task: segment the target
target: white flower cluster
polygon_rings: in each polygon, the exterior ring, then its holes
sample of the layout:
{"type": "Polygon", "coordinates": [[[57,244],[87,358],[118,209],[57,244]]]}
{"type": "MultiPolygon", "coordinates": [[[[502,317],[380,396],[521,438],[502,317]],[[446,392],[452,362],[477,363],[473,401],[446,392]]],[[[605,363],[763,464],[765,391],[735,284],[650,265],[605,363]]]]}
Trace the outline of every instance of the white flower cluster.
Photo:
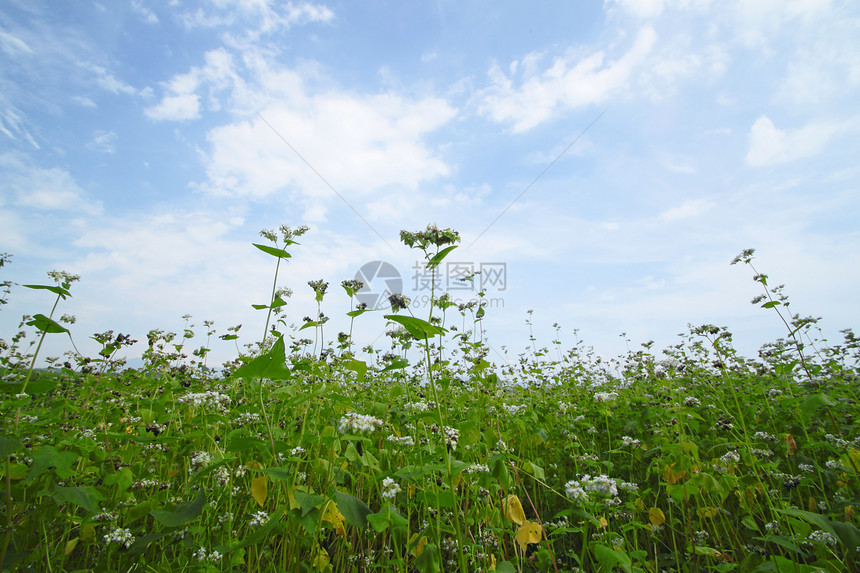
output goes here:
{"type": "Polygon", "coordinates": [[[115,528],[103,537],[107,543],[116,542],[122,544],[125,548],[129,548],[134,543],[135,539],[130,530],[126,528],[115,528]]]}
{"type": "Polygon", "coordinates": [[[613,401],[618,398],[618,393],[613,391],[611,392],[598,392],[594,394],[595,401],[600,402],[609,402],[613,401]]]}
{"type": "Polygon", "coordinates": [[[837,541],[830,533],[823,531],[817,530],[810,533],[808,537],[809,540],[815,542],[819,542],[829,546],[836,546],[837,541]]]}
{"type": "Polygon", "coordinates": [[[211,455],[207,452],[198,452],[194,454],[191,460],[192,465],[197,466],[203,467],[210,464],[212,460],[211,455]]]}
{"type": "Polygon", "coordinates": [[[480,472],[489,473],[489,467],[485,464],[472,463],[463,470],[463,473],[478,473],[480,472]]]}
{"type": "Polygon", "coordinates": [[[842,449],[847,449],[849,442],[840,437],[836,436],[832,434],[826,434],[825,438],[829,443],[835,447],[842,449]]]}
{"type": "Polygon", "coordinates": [[[635,448],[640,446],[640,440],[633,438],[629,436],[622,436],[621,439],[623,446],[630,446],[635,448]]]}
{"type": "MultiPolygon", "coordinates": [[[[593,476],[586,474],[578,480],[571,480],[565,484],[565,490],[567,497],[576,502],[584,501],[589,497],[589,493],[593,493],[600,497],[615,497],[618,493],[618,488],[616,481],[604,474],[593,476]]],[[[639,487],[634,484],[626,484],[626,489],[632,489],[632,487],[639,487]]]]}
{"type": "Polygon", "coordinates": [[[216,550],[211,551],[213,552],[208,553],[204,547],[200,547],[196,553],[195,551],[194,557],[200,561],[216,562],[222,560],[222,554],[216,550]]]}
{"type": "Polygon", "coordinates": [[[585,491],[590,492],[594,492],[600,495],[611,496],[616,496],[618,492],[616,482],[611,478],[604,474],[592,477],[587,475],[580,479],[580,484],[585,491]]]}
{"type": "Polygon", "coordinates": [[[207,391],[200,393],[190,393],[178,398],[178,403],[187,403],[194,407],[217,410],[222,413],[226,413],[227,407],[231,401],[229,396],[215,391],[207,391]]]}
{"type": "Polygon", "coordinates": [[[419,412],[425,412],[436,408],[436,403],[433,401],[425,401],[427,402],[421,401],[423,402],[416,402],[411,404],[412,409],[419,412]]]}
{"type": "Polygon", "coordinates": [[[812,473],[815,471],[815,467],[811,464],[800,463],[797,467],[802,471],[806,473],[812,473]]]}
{"type": "Polygon", "coordinates": [[[686,398],[683,403],[684,406],[689,407],[697,407],[701,405],[701,402],[695,397],[691,396],[691,397],[686,398]]]}
{"type": "Polygon", "coordinates": [[[739,463],[741,459],[740,455],[735,451],[729,451],[720,457],[718,461],[714,462],[714,468],[721,472],[727,472],[730,466],[739,463]]]}
{"type": "Polygon", "coordinates": [[[394,499],[399,492],[401,491],[401,487],[392,478],[388,477],[383,480],[382,485],[382,497],[388,499],[394,499]]]}
{"type": "Polygon", "coordinates": [[[255,527],[260,526],[266,524],[269,520],[268,514],[264,511],[256,511],[252,516],[252,518],[249,523],[250,527],[255,527]]]}
{"type": "Polygon", "coordinates": [[[392,443],[404,446],[414,446],[415,444],[413,437],[409,435],[400,437],[396,436],[392,434],[387,437],[386,440],[392,443]]]}
{"type": "Polygon", "coordinates": [[[290,452],[290,455],[295,456],[299,456],[303,455],[306,451],[304,448],[300,446],[295,446],[297,447],[292,448],[290,452]]]}
{"type": "Polygon", "coordinates": [[[565,492],[568,498],[575,502],[581,502],[586,500],[588,496],[585,490],[580,486],[579,482],[575,480],[571,480],[565,484],[565,492]]]}
{"type": "Polygon", "coordinates": [[[261,418],[259,414],[250,412],[242,412],[234,421],[235,424],[242,426],[253,423],[259,422],[261,418]]]}
{"type": "Polygon", "coordinates": [[[338,429],[343,433],[348,431],[353,432],[363,432],[367,431],[371,432],[383,424],[382,420],[369,415],[365,415],[354,413],[349,413],[342,417],[339,422],[338,429]]]}
{"type": "Polygon", "coordinates": [[[505,412],[509,415],[513,416],[518,414],[522,411],[526,409],[527,405],[519,405],[503,404],[503,408],[505,412]]]}
{"type": "Polygon", "coordinates": [[[845,466],[841,460],[828,460],[825,464],[827,468],[835,471],[844,470],[846,469],[845,466]]]}
{"type": "Polygon", "coordinates": [[[459,430],[449,427],[445,426],[443,429],[444,431],[446,446],[449,446],[452,450],[456,450],[457,445],[459,438],[459,430]]]}

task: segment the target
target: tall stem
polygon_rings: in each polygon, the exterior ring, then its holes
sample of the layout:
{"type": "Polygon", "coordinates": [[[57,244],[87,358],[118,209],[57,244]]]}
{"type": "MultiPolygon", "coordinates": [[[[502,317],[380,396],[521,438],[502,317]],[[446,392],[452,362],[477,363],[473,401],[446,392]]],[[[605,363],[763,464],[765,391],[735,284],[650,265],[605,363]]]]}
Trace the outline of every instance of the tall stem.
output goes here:
{"type": "Polygon", "coordinates": [[[264,335],[260,344],[261,353],[264,347],[266,338],[268,334],[268,329],[272,312],[272,305],[274,301],[276,292],[277,279],[279,271],[279,268],[281,257],[277,258],[276,270],[274,276],[272,292],[270,299],[269,309],[268,310],[266,324],[264,330],[264,335]]]}

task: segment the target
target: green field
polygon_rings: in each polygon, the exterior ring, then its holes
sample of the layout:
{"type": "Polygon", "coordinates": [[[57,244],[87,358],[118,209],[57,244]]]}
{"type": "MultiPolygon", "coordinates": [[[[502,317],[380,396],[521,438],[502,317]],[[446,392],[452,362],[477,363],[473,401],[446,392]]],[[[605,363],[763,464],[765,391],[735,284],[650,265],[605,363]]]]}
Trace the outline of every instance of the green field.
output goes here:
{"type": "MultiPolygon", "coordinates": [[[[301,332],[286,332],[281,313],[286,303],[277,286],[282,263],[304,228],[262,233],[269,243],[255,246],[273,256],[274,279],[268,304],[258,306],[266,337],[221,370],[206,366],[212,323],[196,334],[190,323],[182,334],[150,331],[142,369],[125,369],[117,358],[133,339],[107,331],[94,337],[103,347],[98,356],[51,360],[51,368],[35,368],[45,336],[74,338],[72,322],[56,318],[77,277],[51,272],[52,285],[28,285],[45,292],[45,304],[0,342],[3,510],[0,539],[3,571],[458,571],[833,572],[860,571],[858,393],[860,342],[849,329],[838,345],[817,342],[815,320],[790,314],[786,296],[753,268],[764,320],[784,320],[787,336],[764,346],[755,360],[735,353],[729,331],[710,325],[692,327],[676,346],[656,352],[649,343],[614,360],[602,360],[581,342],[570,349],[536,347],[506,364],[490,364],[480,325],[485,312],[480,303],[459,306],[438,295],[424,318],[409,315],[407,301],[397,300],[388,315],[390,348],[368,349],[371,359],[357,360],[350,332],[331,337],[323,319],[307,320],[301,332]]],[[[429,229],[400,238],[437,266],[460,239],[452,230],[429,229]]],[[[359,286],[348,280],[337,295],[323,281],[311,281],[319,305],[328,296],[353,296],[359,286]]],[[[734,261],[752,266],[752,251],[745,251],[734,261]]],[[[364,310],[354,307],[349,314],[358,328],[364,310]]],[[[238,327],[220,338],[238,341],[238,327]]]]}

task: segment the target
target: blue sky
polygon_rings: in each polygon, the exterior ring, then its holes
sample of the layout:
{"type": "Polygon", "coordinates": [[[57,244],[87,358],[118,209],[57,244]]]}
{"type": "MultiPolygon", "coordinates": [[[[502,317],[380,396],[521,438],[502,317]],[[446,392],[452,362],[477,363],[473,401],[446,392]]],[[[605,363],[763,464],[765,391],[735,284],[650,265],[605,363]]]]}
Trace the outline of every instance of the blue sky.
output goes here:
{"type": "MultiPolygon", "coordinates": [[[[82,351],[95,351],[89,335],[112,328],[143,340],[150,329],[181,331],[186,312],[197,326],[212,319],[219,334],[241,322],[241,344],[258,340],[266,317],[249,306],[267,301],[274,261],[251,247],[261,228],[310,225],[282,273],[280,284],[294,289],[286,317],[296,324],[316,310],[308,280],[323,279],[332,283],[323,304],[329,341],[345,327],[349,301],[338,285],[368,261],[385,260],[401,271],[406,295],[422,299],[413,288],[415,254],[398,242],[399,230],[418,230],[430,223],[459,230],[464,243],[448,260],[475,266],[505,263],[506,281],[486,289],[495,302],[483,323],[496,361],[528,347],[527,309],[532,309],[537,346],[551,346],[557,322],[564,347],[579,337],[607,357],[625,352],[624,331],[633,349],[652,339],[658,349],[678,342],[688,323],[727,325],[745,355],[783,334],[777,317],[748,303],[759,293],[748,269],[728,264],[744,248],[755,247],[759,269],[785,285],[795,313],[824,317],[820,327],[831,342],[860,321],[860,191],[860,8],[856,3],[822,0],[616,0],[569,2],[284,2],[272,0],[57,2],[7,0],[0,11],[0,250],[15,255],[1,277],[21,284],[44,283],[47,270],[62,269],[82,276],[58,311],[78,317],[72,331],[82,351]]],[[[4,338],[13,332],[21,315],[51,310],[46,293],[16,287],[0,316],[4,338]]],[[[356,341],[386,348],[384,319],[378,313],[361,317],[355,327],[356,341]]],[[[212,362],[233,358],[236,348],[215,340],[212,362]]],[[[54,336],[46,353],[60,355],[69,343],[54,336]]]]}

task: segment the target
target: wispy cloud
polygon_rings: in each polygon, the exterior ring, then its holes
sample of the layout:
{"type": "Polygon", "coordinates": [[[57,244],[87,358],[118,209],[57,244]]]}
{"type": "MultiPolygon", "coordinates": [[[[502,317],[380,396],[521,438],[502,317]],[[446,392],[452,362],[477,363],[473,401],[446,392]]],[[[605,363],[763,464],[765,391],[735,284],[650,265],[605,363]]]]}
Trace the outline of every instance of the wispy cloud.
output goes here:
{"type": "Polygon", "coordinates": [[[479,93],[478,98],[480,112],[497,122],[511,124],[514,132],[525,131],[564,112],[592,104],[602,103],[611,95],[626,88],[633,71],[644,62],[657,41],[657,34],[652,27],[643,27],[637,35],[632,46],[624,55],[613,61],[607,62],[607,54],[603,49],[584,54],[579,50],[571,50],[567,55],[554,57],[551,63],[540,72],[536,63],[541,57],[534,55],[528,56],[521,61],[512,62],[506,74],[497,63],[488,71],[492,85],[479,93]]]}
{"type": "Polygon", "coordinates": [[[778,129],[768,116],[760,116],[752,126],[749,133],[749,148],[746,158],[746,162],[753,167],[759,167],[787,163],[819,154],[831,140],[840,130],[836,125],[825,123],[812,124],[796,129],[778,129]]]}

